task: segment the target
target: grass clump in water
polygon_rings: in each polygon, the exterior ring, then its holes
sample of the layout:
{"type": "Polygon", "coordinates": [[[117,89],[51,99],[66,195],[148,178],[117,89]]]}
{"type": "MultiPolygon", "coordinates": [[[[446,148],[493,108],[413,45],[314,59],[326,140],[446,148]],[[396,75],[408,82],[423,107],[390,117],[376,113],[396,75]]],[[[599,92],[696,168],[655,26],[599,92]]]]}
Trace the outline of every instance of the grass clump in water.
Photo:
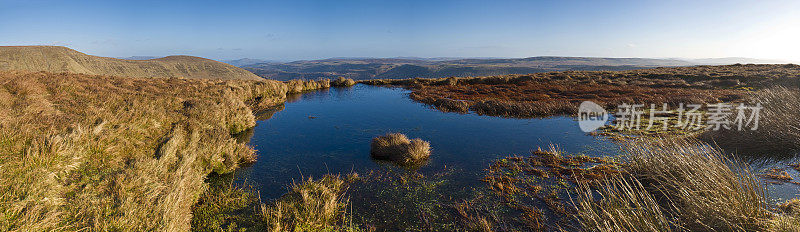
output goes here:
{"type": "Polygon", "coordinates": [[[395,162],[404,165],[410,165],[419,164],[428,159],[431,152],[431,148],[429,143],[418,138],[414,139],[408,139],[407,136],[401,133],[391,133],[374,138],[371,143],[371,154],[373,158],[395,162]]]}
{"type": "Polygon", "coordinates": [[[271,205],[261,204],[260,213],[270,232],[271,231],[359,231],[358,227],[353,225],[346,212],[346,207],[348,204],[348,200],[342,198],[346,187],[346,182],[336,176],[327,175],[317,181],[310,178],[306,181],[293,184],[290,191],[271,205]]]}

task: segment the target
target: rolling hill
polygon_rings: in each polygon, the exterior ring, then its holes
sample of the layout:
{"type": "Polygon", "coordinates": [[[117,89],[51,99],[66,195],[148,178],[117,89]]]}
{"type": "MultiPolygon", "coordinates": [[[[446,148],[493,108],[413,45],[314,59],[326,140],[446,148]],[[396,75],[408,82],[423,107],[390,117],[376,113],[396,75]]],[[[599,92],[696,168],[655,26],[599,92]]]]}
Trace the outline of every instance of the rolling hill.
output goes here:
{"type": "Polygon", "coordinates": [[[274,62],[239,65],[243,68],[263,77],[277,80],[335,78],[340,76],[357,80],[376,79],[399,79],[420,77],[427,78],[485,76],[515,74],[524,74],[557,71],[620,71],[660,67],[672,67],[711,64],[764,63],[754,59],[732,58],[695,60],[632,58],[569,57],[568,57],[542,56],[544,57],[514,58],[402,58],[337,58],[279,63],[274,62]]]}
{"type": "Polygon", "coordinates": [[[531,57],[518,59],[481,58],[463,59],[432,59],[410,58],[339,58],[281,63],[264,63],[245,65],[241,67],[265,78],[284,80],[302,78],[306,79],[333,78],[341,76],[358,80],[373,79],[397,79],[421,77],[426,78],[482,76],[497,75],[537,73],[541,72],[575,70],[611,70],[615,71],[670,66],[688,66],[694,63],[673,59],[614,58],[566,57],[531,57]]]}
{"type": "Polygon", "coordinates": [[[171,78],[260,80],[261,78],[246,70],[224,63],[204,58],[189,56],[170,56],[156,59],[142,60],[129,60],[95,56],[85,54],[65,47],[55,46],[0,46],[0,70],[44,71],[57,73],[64,72],[97,75],[105,75],[127,77],[150,78],[171,78]]]}

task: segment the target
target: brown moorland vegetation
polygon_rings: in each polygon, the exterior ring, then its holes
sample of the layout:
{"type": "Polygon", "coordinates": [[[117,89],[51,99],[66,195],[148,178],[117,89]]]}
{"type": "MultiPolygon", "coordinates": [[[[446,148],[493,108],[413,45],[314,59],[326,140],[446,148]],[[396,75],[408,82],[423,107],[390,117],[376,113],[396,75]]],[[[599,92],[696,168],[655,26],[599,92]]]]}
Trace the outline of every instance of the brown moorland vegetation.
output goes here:
{"type": "Polygon", "coordinates": [[[461,78],[374,80],[360,81],[370,85],[388,85],[403,86],[412,89],[410,97],[415,100],[435,107],[443,111],[462,112],[473,111],[479,114],[512,117],[532,117],[571,114],[577,112],[577,105],[586,100],[593,101],[607,108],[623,102],[630,103],[704,103],[733,102],[742,100],[750,89],[782,85],[797,85],[800,78],[800,65],[789,64],[781,65],[749,65],[703,66],[649,69],[625,71],[572,71],[486,77],[461,78]]]}
{"type": "MultiPolygon", "coordinates": [[[[578,156],[561,156],[552,146],[549,152],[536,151],[533,156],[525,157],[515,156],[495,161],[487,172],[489,188],[504,198],[503,202],[519,212],[522,218],[529,218],[530,224],[540,226],[528,227],[534,231],[566,229],[580,231],[791,231],[798,227],[791,222],[798,219],[794,210],[797,203],[792,201],[779,205],[780,211],[767,204],[766,187],[745,165],[729,158],[713,146],[692,139],[669,137],[644,137],[637,140],[629,140],[621,143],[622,150],[613,166],[606,166],[603,160],[578,156]],[[555,215],[562,215],[563,222],[551,223],[555,215]],[[526,204],[531,198],[544,202],[539,204],[526,204]],[[584,161],[600,163],[595,165],[585,165],[584,161]],[[543,214],[552,210],[557,214],[543,214]]],[[[491,217],[483,217],[487,222],[478,225],[497,225],[501,222],[491,217]]]]}
{"type": "Polygon", "coordinates": [[[286,86],[280,82],[264,81],[153,79],[125,78],[79,74],[11,71],[0,73],[0,180],[0,231],[52,231],[56,230],[187,231],[192,218],[191,209],[206,188],[204,180],[211,172],[227,173],[241,163],[255,160],[254,150],[231,136],[256,125],[253,110],[279,104],[285,100],[286,86]]]}
{"type": "Polygon", "coordinates": [[[65,72],[95,75],[103,75],[144,78],[176,78],[199,79],[223,79],[246,80],[259,80],[263,79],[248,71],[228,64],[204,58],[189,56],[171,56],[148,60],[128,60],[88,55],[65,47],[57,46],[0,46],[0,71],[18,70],[31,71],[43,71],[55,73],[65,72]]]}

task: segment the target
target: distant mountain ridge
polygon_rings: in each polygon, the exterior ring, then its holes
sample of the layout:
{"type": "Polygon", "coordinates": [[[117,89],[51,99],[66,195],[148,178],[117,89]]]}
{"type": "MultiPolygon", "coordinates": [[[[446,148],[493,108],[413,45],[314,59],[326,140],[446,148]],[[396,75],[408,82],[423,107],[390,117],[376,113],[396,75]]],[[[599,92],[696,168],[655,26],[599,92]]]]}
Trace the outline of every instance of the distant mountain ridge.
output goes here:
{"type": "Polygon", "coordinates": [[[423,58],[406,57],[390,58],[336,58],[288,62],[284,63],[261,63],[240,66],[262,77],[276,80],[333,78],[341,76],[358,80],[381,78],[396,79],[421,77],[426,78],[480,76],[520,74],[555,71],[582,70],[605,70],[614,71],[660,67],[689,66],[698,64],[689,61],[676,59],[622,58],[571,57],[543,56],[539,57],[517,58],[423,58]]]}
{"type": "Polygon", "coordinates": [[[243,59],[229,60],[219,60],[222,62],[233,65],[238,67],[262,63],[282,63],[281,61],[277,61],[260,59],[242,58],[243,59]]]}
{"type": "Polygon", "coordinates": [[[426,78],[482,76],[534,73],[556,71],[617,71],[661,67],[670,67],[704,65],[719,65],[739,63],[785,63],[777,61],[742,58],[681,59],[671,58],[623,58],[540,56],[539,57],[515,58],[431,58],[406,57],[386,58],[334,58],[315,60],[306,60],[281,63],[277,62],[248,64],[240,66],[264,78],[280,80],[334,78],[341,76],[358,80],[373,79],[397,79],[421,77],[426,78]]]}
{"type": "Polygon", "coordinates": [[[88,55],[65,47],[57,46],[0,46],[0,70],[44,71],[57,73],[64,72],[98,75],[105,75],[127,77],[152,78],[179,78],[202,79],[225,79],[262,80],[258,76],[246,70],[224,63],[204,58],[189,56],[169,56],[157,59],[139,60],[130,60],[88,55]]]}

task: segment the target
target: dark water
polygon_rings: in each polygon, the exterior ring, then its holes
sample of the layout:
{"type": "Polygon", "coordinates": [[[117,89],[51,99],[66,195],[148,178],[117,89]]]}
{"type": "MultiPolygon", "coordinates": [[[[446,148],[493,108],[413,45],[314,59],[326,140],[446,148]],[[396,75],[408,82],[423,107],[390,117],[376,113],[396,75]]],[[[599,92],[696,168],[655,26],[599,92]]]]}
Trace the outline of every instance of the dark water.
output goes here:
{"type": "Polygon", "coordinates": [[[464,186],[481,185],[480,179],[490,160],[514,154],[527,155],[531,149],[545,148],[551,143],[559,145],[567,153],[584,153],[588,155],[601,155],[610,151],[610,143],[580,131],[576,121],[570,118],[558,117],[543,119],[512,119],[468,114],[444,113],[414,102],[407,97],[408,90],[358,85],[351,88],[339,88],[303,94],[300,98],[286,104],[284,109],[274,114],[272,118],[258,122],[250,142],[258,151],[258,161],[251,166],[238,170],[237,178],[257,186],[264,199],[275,198],[286,192],[287,185],[304,177],[320,177],[325,174],[346,174],[352,171],[359,173],[379,169],[383,165],[371,159],[369,154],[371,138],[391,132],[405,133],[410,138],[420,138],[430,142],[433,151],[429,163],[418,171],[424,174],[438,172],[445,169],[453,170],[453,179],[464,186]]]}
{"type": "MultiPolygon", "coordinates": [[[[375,161],[369,156],[370,142],[373,137],[392,132],[401,132],[412,138],[420,138],[430,142],[433,149],[429,164],[416,171],[426,175],[433,174],[448,170],[449,191],[458,192],[485,185],[481,180],[491,160],[515,154],[527,155],[530,150],[556,143],[565,153],[599,156],[615,153],[617,146],[603,138],[591,136],[581,131],[573,118],[557,117],[541,119],[516,119],[441,112],[412,101],[407,96],[408,90],[359,85],[349,88],[336,88],[303,94],[285,104],[285,108],[277,112],[269,119],[259,121],[249,141],[258,151],[258,161],[250,166],[237,170],[236,180],[255,186],[263,199],[275,199],[285,193],[289,184],[310,177],[319,178],[326,174],[364,173],[372,170],[385,171],[387,164],[375,161]]],[[[800,196],[800,186],[787,183],[782,185],[768,184],[770,199],[788,199],[800,196]]],[[[748,160],[757,171],[773,167],[788,160],[748,160]]],[[[351,199],[351,203],[357,207],[374,207],[366,197],[361,199],[351,199]]],[[[797,172],[790,170],[793,177],[800,178],[797,172]]]]}

